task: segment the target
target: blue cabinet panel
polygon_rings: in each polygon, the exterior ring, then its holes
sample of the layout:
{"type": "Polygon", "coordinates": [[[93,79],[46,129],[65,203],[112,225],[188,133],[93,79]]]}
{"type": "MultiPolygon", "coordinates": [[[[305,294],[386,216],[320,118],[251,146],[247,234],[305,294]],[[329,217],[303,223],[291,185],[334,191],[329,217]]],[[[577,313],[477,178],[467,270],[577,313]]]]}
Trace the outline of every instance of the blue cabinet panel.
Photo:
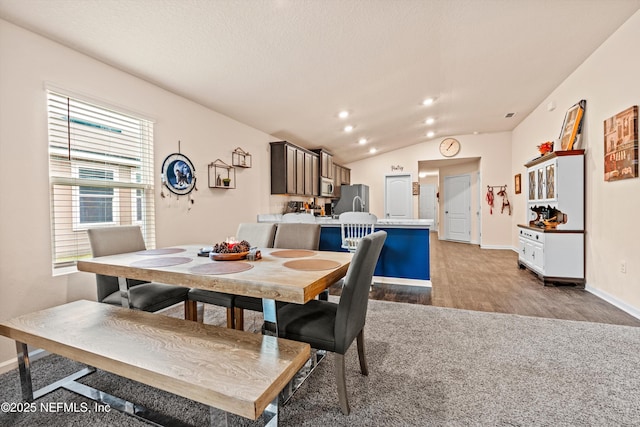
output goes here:
{"type": "MultiPolygon", "coordinates": [[[[430,280],[429,245],[429,229],[376,227],[376,230],[384,230],[388,234],[374,274],[378,276],[424,280],[430,280]]],[[[340,227],[322,227],[320,239],[320,250],[341,251],[347,251],[341,248],[341,240],[340,227]]]]}

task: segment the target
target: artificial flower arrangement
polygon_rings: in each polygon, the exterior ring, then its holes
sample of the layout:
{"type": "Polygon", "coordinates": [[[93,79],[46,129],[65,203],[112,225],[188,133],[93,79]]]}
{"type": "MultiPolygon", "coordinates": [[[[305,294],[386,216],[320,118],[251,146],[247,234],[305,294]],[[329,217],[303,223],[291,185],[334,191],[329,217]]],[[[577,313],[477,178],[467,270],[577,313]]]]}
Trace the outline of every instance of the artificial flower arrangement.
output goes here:
{"type": "Polygon", "coordinates": [[[553,142],[549,141],[547,141],[537,146],[538,149],[542,156],[548,153],[553,151],[553,142]]]}

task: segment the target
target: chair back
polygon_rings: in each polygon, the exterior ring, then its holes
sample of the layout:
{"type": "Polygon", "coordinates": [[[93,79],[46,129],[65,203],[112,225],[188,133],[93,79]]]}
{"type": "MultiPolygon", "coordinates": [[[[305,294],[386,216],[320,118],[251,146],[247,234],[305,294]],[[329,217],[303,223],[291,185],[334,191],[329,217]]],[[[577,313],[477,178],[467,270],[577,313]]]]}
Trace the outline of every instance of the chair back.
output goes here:
{"type": "Polygon", "coordinates": [[[356,248],[363,237],[374,232],[375,225],[377,221],[377,217],[371,213],[365,212],[346,212],[339,215],[339,222],[341,226],[341,235],[342,243],[341,247],[350,251],[351,252],[355,252],[356,248]]]}
{"type": "Polygon", "coordinates": [[[276,229],[276,224],[272,223],[240,223],[235,236],[238,241],[244,240],[248,241],[251,245],[260,248],[273,248],[274,240],[276,229]]]}
{"type": "Polygon", "coordinates": [[[288,213],[284,214],[282,218],[283,222],[292,223],[316,223],[315,217],[313,214],[303,213],[288,213]]]}
{"type": "MultiPolygon", "coordinates": [[[[146,246],[139,226],[119,226],[117,227],[108,227],[89,229],[87,232],[93,256],[97,257],[145,250],[146,246]]],[[[97,297],[98,301],[102,301],[105,297],[119,290],[118,280],[117,277],[96,274],[97,286],[97,297]]],[[[137,280],[127,279],[130,286],[147,282],[137,280]]]]}
{"type": "Polygon", "coordinates": [[[337,310],[335,328],[335,343],[337,352],[343,355],[364,326],[367,312],[369,291],[371,285],[373,274],[387,235],[386,231],[377,231],[362,238],[353,257],[346,275],[337,310]]]}
{"type": "Polygon", "coordinates": [[[318,250],[319,248],[320,234],[321,228],[320,224],[290,223],[280,223],[277,227],[273,247],[276,248],[299,249],[318,250]]]}

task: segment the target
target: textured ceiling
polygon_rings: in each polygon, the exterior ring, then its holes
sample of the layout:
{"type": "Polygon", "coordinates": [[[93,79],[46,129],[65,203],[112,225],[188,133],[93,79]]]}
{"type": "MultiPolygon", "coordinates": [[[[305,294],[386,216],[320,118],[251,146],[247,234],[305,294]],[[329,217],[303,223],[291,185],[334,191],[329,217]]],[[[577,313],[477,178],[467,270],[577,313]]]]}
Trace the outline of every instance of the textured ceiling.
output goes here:
{"type": "Polygon", "coordinates": [[[639,0],[237,0],[0,0],[0,17],[41,34],[265,132],[309,148],[324,147],[335,153],[338,162],[346,163],[366,157],[371,146],[381,153],[428,140],[426,132],[433,129],[437,141],[448,135],[510,131],[640,7],[639,0]],[[347,120],[339,119],[336,114],[344,108],[352,114],[347,120]],[[438,98],[430,108],[420,104],[425,97],[438,98]],[[356,127],[351,134],[341,131],[347,122],[356,127]],[[356,143],[361,136],[370,139],[364,147],[356,143]],[[423,123],[427,117],[435,117],[435,124],[428,126],[423,123]],[[512,119],[503,117],[510,112],[517,113],[512,119]]]}

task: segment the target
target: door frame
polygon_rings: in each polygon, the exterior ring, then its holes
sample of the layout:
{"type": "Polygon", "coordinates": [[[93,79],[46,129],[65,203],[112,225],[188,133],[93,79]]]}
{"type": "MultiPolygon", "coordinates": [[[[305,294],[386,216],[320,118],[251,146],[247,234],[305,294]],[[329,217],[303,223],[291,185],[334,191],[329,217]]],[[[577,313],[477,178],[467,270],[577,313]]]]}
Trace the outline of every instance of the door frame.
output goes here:
{"type": "Polygon", "coordinates": [[[448,183],[451,178],[467,177],[469,184],[469,186],[465,192],[466,198],[466,204],[469,208],[466,212],[466,223],[469,231],[468,240],[463,240],[451,239],[449,232],[449,226],[447,217],[444,218],[444,240],[448,240],[468,243],[472,243],[471,228],[471,180],[471,174],[462,174],[458,175],[452,175],[444,176],[444,193],[445,197],[443,201],[445,216],[449,210],[448,206],[450,202],[448,183]]]}

